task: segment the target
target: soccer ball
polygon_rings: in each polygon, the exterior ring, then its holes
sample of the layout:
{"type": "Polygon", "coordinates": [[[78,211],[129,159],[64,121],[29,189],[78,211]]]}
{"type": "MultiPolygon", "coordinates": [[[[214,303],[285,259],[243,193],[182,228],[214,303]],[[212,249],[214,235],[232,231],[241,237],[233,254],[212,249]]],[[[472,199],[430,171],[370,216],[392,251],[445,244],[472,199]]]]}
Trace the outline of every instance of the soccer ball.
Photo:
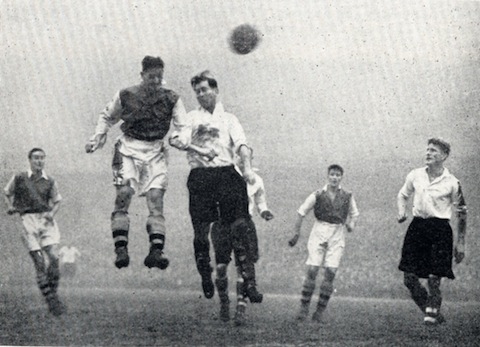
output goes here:
{"type": "Polygon", "coordinates": [[[234,53],[244,55],[249,53],[253,51],[258,45],[260,41],[260,34],[258,30],[249,24],[243,24],[234,28],[231,32],[228,40],[231,49],[234,53]]]}

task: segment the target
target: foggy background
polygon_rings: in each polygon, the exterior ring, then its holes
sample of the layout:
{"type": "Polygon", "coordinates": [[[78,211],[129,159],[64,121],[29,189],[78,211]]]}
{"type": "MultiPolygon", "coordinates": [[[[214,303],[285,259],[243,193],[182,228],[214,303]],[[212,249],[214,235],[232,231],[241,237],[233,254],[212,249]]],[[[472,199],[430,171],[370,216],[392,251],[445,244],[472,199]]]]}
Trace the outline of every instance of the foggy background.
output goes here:
{"type": "MultiPolygon", "coordinates": [[[[311,222],[304,222],[301,240],[294,250],[287,247],[297,209],[307,195],[324,184],[327,166],[335,161],[346,169],[344,187],[354,192],[361,214],[356,232],[347,237],[347,250],[336,282],[340,295],[397,295],[405,297],[400,271],[396,270],[406,224],[396,224],[396,196],[409,170],[422,165],[428,137],[442,137],[452,144],[452,152],[446,166],[462,181],[469,209],[467,260],[454,270],[459,280],[447,283],[446,292],[461,299],[478,299],[480,257],[478,253],[479,201],[479,70],[480,3],[459,1],[271,1],[90,1],[86,4],[74,1],[10,1],[0,2],[1,91],[0,180],[2,188],[15,172],[27,169],[27,150],[39,146],[47,152],[46,171],[57,178],[64,201],[58,216],[64,243],[76,245],[84,254],[79,286],[168,285],[174,288],[187,285],[200,291],[200,279],[193,264],[193,233],[188,214],[186,180],[189,170],[184,153],[170,149],[170,186],[166,195],[167,255],[171,256],[171,266],[163,273],[148,271],[142,264],[148,248],[144,222],[147,210],[143,199],[133,201],[131,238],[132,266],[119,272],[113,268],[114,253],[109,226],[114,194],[109,171],[113,139],[120,133],[115,126],[104,149],[91,155],[84,154],[84,146],[94,130],[97,116],[117,90],[140,82],[141,59],[146,55],[160,55],[165,62],[166,86],[180,93],[188,111],[197,106],[189,81],[194,74],[209,68],[218,78],[221,96],[227,110],[237,115],[254,150],[254,162],[265,182],[270,207],[277,218],[268,224],[256,218],[262,257],[258,266],[260,288],[272,292],[299,293],[311,222]],[[262,42],[254,52],[244,56],[231,53],[226,39],[234,26],[249,22],[262,33],[262,42]]],[[[20,240],[17,223],[3,212],[0,250],[2,285],[34,286],[33,267],[20,240]]]]}

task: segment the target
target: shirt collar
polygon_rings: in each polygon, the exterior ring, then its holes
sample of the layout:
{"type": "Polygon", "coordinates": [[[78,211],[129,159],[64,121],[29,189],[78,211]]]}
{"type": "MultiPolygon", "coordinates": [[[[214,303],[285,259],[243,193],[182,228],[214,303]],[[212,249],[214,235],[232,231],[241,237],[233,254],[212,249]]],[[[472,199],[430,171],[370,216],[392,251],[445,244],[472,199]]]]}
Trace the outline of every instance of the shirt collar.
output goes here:
{"type": "MultiPolygon", "coordinates": [[[[42,174],[41,176],[46,179],[48,179],[48,177],[45,172],[46,171],[42,170],[42,174]]],[[[28,169],[28,175],[29,179],[33,174],[33,171],[30,169],[28,169]]]]}
{"type": "MultiPolygon", "coordinates": [[[[328,184],[326,184],[322,189],[322,191],[326,192],[328,188],[328,184]]],[[[341,190],[342,188],[340,184],[338,187],[338,190],[341,190]]]]}
{"type": "MultiPolygon", "coordinates": [[[[441,175],[433,180],[432,183],[436,181],[439,181],[444,179],[450,176],[450,174],[449,170],[445,167],[444,168],[442,175],[441,175]]],[[[424,171],[428,178],[428,174],[427,170],[428,166],[425,166],[425,171],[424,171]]]]}
{"type": "MultiPolygon", "coordinates": [[[[217,102],[214,110],[213,115],[221,114],[225,112],[223,104],[221,102],[217,102]]],[[[210,112],[206,110],[206,109],[201,106],[198,108],[204,112],[210,113],[210,112]]]]}

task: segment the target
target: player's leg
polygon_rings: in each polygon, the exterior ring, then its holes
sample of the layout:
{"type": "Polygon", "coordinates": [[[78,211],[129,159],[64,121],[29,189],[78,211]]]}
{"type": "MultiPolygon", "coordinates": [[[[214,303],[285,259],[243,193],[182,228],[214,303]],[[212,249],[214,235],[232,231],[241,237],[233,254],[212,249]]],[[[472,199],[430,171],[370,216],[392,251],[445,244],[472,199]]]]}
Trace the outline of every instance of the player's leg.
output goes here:
{"type": "Polygon", "coordinates": [[[328,304],[334,289],[333,282],[335,278],[337,270],[340,264],[343,255],[345,244],[345,240],[344,235],[345,229],[343,225],[328,225],[327,228],[331,231],[333,231],[328,241],[321,246],[325,248],[325,254],[323,266],[325,267],[323,278],[320,287],[319,298],[316,310],[311,319],[317,322],[321,322],[323,314],[328,304]]]}
{"type": "Polygon", "coordinates": [[[245,282],[245,289],[246,295],[252,303],[261,303],[263,299],[263,294],[259,293],[257,289],[255,265],[251,258],[248,256],[246,244],[247,244],[248,225],[245,218],[240,218],[231,223],[232,242],[235,255],[236,261],[242,272],[242,276],[245,282]]]}
{"type": "Polygon", "coordinates": [[[201,277],[203,291],[206,298],[212,298],[214,294],[214,285],[212,279],[212,272],[213,270],[211,266],[209,233],[212,223],[218,220],[218,216],[217,205],[212,190],[215,186],[215,181],[211,173],[207,170],[193,169],[190,173],[187,183],[189,194],[189,210],[194,231],[194,250],[197,269],[201,277]]]}
{"type": "Polygon", "coordinates": [[[323,313],[327,306],[334,289],[333,284],[334,279],[336,274],[337,268],[326,267],[324,273],[323,279],[320,288],[319,299],[316,310],[312,316],[312,320],[319,322],[321,321],[323,313]]]}
{"type": "Polygon", "coordinates": [[[116,186],[115,208],[111,216],[111,227],[116,256],[115,265],[118,269],[129,266],[128,243],[128,239],[130,222],[128,214],[128,211],[134,191],[129,185],[116,186]]]}
{"type": "Polygon", "coordinates": [[[24,228],[23,239],[26,246],[29,251],[30,256],[33,262],[36,274],[36,280],[39,288],[49,307],[50,312],[55,315],[59,315],[63,313],[63,311],[58,309],[58,306],[54,304],[57,302],[57,297],[55,292],[50,285],[47,269],[47,264],[43,253],[41,249],[42,247],[40,241],[41,240],[40,231],[44,232],[44,220],[41,214],[23,214],[22,219],[24,228]]]}
{"type": "Polygon", "coordinates": [[[227,267],[231,260],[232,246],[230,235],[229,226],[218,221],[211,224],[211,228],[210,233],[213,246],[215,252],[216,270],[216,276],[215,283],[220,301],[220,319],[225,322],[230,320],[229,306],[230,302],[228,294],[228,286],[227,267]]]}
{"type": "Polygon", "coordinates": [[[166,269],[170,261],[163,255],[163,251],[165,242],[165,219],[163,213],[164,189],[152,188],[146,194],[147,205],[149,210],[149,215],[147,219],[147,231],[149,235],[150,249],[148,256],[145,258],[144,265],[150,268],[155,267],[162,269],[166,269]]]}
{"type": "Polygon", "coordinates": [[[219,194],[219,201],[220,215],[223,220],[231,225],[230,228],[232,237],[232,241],[237,265],[242,269],[242,275],[245,281],[247,296],[252,303],[260,303],[263,299],[263,294],[259,293],[257,289],[255,268],[253,260],[248,255],[248,242],[249,226],[248,221],[250,217],[248,210],[248,199],[246,183],[241,175],[232,167],[227,167],[222,173],[219,194]]]}
{"type": "Polygon", "coordinates": [[[308,315],[310,303],[315,289],[316,280],[318,273],[320,267],[313,265],[307,265],[307,268],[305,276],[302,287],[301,296],[301,306],[296,318],[300,321],[304,321],[308,315]]]}
{"type": "Polygon", "coordinates": [[[216,276],[215,283],[219,297],[220,301],[220,319],[225,322],[230,320],[229,306],[230,302],[228,294],[228,285],[227,268],[228,264],[217,264],[216,269],[216,276]]]}
{"type": "Polygon", "coordinates": [[[246,291],[244,278],[242,276],[242,271],[240,267],[236,266],[237,277],[236,288],[237,301],[234,320],[236,326],[244,325],[246,320],[245,314],[247,303],[246,291]]]}
{"type": "Polygon", "coordinates": [[[52,244],[43,247],[43,252],[47,255],[48,259],[48,265],[46,270],[48,281],[51,291],[51,295],[47,299],[47,304],[48,302],[50,312],[55,315],[60,315],[66,312],[66,307],[60,300],[57,293],[60,278],[59,263],[58,248],[58,244],[52,244]]]}
{"type": "Polygon", "coordinates": [[[116,194],[114,206],[114,210],[111,215],[111,227],[116,256],[115,265],[118,269],[129,266],[128,243],[128,239],[130,222],[128,212],[132,197],[135,192],[131,185],[133,183],[132,179],[136,177],[138,182],[138,171],[132,158],[124,156],[119,152],[120,140],[115,144],[112,165],[112,171],[114,179],[114,183],[116,190],[116,194]]]}
{"type": "Polygon", "coordinates": [[[44,252],[48,258],[48,265],[46,270],[50,287],[55,292],[57,292],[60,278],[59,262],[58,249],[58,244],[54,244],[46,246],[42,248],[44,252]]]}
{"type": "Polygon", "coordinates": [[[423,312],[425,312],[427,306],[428,294],[427,289],[421,284],[418,276],[414,273],[404,272],[404,284],[409,291],[412,298],[415,303],[420,309],[423,312]]]}
{"type": "Polygon", "coordinates": [[[428,288],[428,298],[425,311],[424,323],[428,325],[434,325],[446,322],[443,316],[440,312],[442,301],[442,294],[440,288],[442,277],[454,279],[454,275],[452,270],[453,244],[453,232],[448,221],[444,220],[432,219],[430,225],[428,232],[432,241],[430,265],[428,270],[429,274],[427,282],[428,288]]]}
{"type": "Polygon", "coordinates": [[[435,325],[443,322],[443,319],[438,320],[442,301],[441,289],[440,291],[441,278],[434,275],[430,275],[427,281],[428,285],[429,293],[425,313],[424,323],[428,325],[435,325]]]}

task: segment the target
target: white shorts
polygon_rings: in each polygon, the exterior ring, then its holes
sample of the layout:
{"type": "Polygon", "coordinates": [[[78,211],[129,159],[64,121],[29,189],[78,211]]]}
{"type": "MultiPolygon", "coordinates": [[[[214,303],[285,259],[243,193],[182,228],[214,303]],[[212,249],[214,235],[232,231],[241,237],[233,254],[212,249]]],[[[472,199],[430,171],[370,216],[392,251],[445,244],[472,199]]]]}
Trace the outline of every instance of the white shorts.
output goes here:
{"type": "Polygon", "coordinates": [[[141,196],[145,195],[150,189],[155,188],[166,190],[168,183],[167,171],[168,159],[168,154],[167,147],[164,146],[163,140],[151,141],[142,141],[130,138],[122,135],[115,146],[113,169],[114,185],[122,185],[129,184],[131,188],[141,196]]]}
{"type": "Polygon", "coordinates": [[[47,246],[60,243],[60,236],[59,230],[55,219],[53,223],[49,223],[44,217],[44,213],[27,213],[21,216],[24,228],[23,238],[25,245],[29,251],[37,251],[47,246]]]}
{"type": "Polygon", "coordinates": [[[332,224],[315,220],[307,245],[308,251],[308,258],[306,262],[307,265],[320,266],[334,268],[338,268],[342,257],[345,245],[345,226],[342,224],[332,224]]]}

